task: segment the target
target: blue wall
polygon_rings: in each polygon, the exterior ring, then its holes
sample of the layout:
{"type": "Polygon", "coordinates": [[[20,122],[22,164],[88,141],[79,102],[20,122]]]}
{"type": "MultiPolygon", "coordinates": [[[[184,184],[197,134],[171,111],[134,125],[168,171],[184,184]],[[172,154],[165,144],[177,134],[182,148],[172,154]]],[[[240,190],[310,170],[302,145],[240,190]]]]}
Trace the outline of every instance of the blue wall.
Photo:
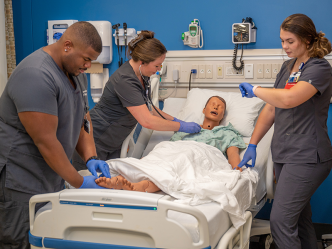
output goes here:
{"type": "MultiPolygon", "coordinates": [[[[146,0],[141,1],[133,0],[122,1],[106,0],[96,0],[92,1],[82,0],[13,0],[14,27],[16,48],[17,63],[34,51],[46,45],[46,38],[47,20],[75,19],[81,21],[107,20],[113,24],[126,22],[129,28],[134,28],[138,30],[151,30],[156,33],[155,37],[162,41],[168,50],[190,50],[189,46],[184,46],[180,35],[187,30],[191,20],[195,18],[200,20],[204,35],[204,50],[234,49],[231,40],[231,24],[241,22],[244,17],[252,17],[257,27],[257,43],[245,46],[245,48],[260,49],[281,48],[279,34],[279,26],[285,18],[294,13],[304,13],[313,19],[317,29],[325,32],[328,39],[332,40],[332,26],[327,18],[331,15],[332,0],[320,0],[318,5],[308,0],[284,0],[274,1],[258,0],[250,1],[242,0],[232,1],[218,0],[196,1],[186,1],[172,0],[161,2],[146,0]]],[[[316,193],[312,199],[314,222],[325,223],[332,223],[332,217],[327,209],[332,206],[332,196],[322,190],[332,190],[332,177],[330,176],[316,193]]],[[[113,63],[104,66],[109,68],[111,75],[117,68],[117,49],[113,41],[113,63]]],[[[332,112],[329,119],[330,127],[330,134],[332,131],[332,112]]]]}

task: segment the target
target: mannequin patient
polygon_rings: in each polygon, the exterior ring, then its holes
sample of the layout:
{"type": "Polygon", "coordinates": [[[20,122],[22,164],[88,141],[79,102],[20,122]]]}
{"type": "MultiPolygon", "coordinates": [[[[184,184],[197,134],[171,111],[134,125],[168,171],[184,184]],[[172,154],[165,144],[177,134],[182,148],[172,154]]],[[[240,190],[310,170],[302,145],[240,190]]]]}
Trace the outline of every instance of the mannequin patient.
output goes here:
{"type": "MultiPolygon", "coordinates": [[[[219,126],[224,116],[226,108],[226,103],[224,99],[218,96],[213,96],[207,100],[204,110],[203,108],[204,119],[201,132],[196,134],[191,134],[180,132],[175,133],[172,137],[170,141],[185,140],[191,140],[208,144],[217,148],[223,152],[232,168],[241,171],[243,170],[237,166],[240,162],[239,149],[242,149],[246,147],[240,134],[235,130],[231,124],[224,126],[219,126]]],[[[146,192],[156,192],[160,190],[153,182],[146,180],[136,183],[130,182],[120,175],[112,178],[101,177],[95,180],[95,181],[99,186],[107,188],[119,189],[146,192]]]]}

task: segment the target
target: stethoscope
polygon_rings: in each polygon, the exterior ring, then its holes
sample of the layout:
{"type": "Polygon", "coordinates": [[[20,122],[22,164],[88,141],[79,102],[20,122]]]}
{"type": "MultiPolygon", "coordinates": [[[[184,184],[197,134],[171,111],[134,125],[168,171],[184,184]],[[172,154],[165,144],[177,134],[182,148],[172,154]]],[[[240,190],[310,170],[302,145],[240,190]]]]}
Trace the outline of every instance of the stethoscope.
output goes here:
{"type": "Polygon", "coordinates": [[[143,96],[145,100],[148,104],[149,105],[151,105],[155,110],[162,118],[166,120],[166,118],[162,116],[158,110],[156,108],[153,103],[151,99],[151,94],[149,94],[150,88],[151,90],[150,86],[150,82],[145,80],[145,79],[142,74],[140,68],[141,68],[141,64],[139,67],[139,71],[144,83],[146,91],[146,95],[143,94],[143,96]]]}

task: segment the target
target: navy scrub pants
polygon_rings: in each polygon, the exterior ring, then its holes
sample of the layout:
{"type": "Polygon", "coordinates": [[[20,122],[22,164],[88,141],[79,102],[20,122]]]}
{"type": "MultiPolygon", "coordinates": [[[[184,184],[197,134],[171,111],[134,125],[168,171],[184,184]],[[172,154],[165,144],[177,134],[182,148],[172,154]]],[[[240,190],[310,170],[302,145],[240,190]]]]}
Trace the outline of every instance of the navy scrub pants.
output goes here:
{"type": "Polygon", "coordinates": [[[278,249],[317,249],[317,240],[311,217],[312,215],[310,201],[311,197],[320,185],[327,177],[331,171],[332,163],[331,160],[327,162],[314,164],[284,164],[274,163],[275,172],[277,183],[273,205],[270,218],[272,236],[278,249]]]}

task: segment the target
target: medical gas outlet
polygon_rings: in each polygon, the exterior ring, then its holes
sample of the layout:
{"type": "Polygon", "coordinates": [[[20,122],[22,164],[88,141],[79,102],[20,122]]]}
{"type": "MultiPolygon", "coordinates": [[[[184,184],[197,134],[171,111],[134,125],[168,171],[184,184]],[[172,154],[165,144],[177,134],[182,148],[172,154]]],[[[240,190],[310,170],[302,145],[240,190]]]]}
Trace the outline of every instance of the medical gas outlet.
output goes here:
{"type": "Polygon", "coordinates": [[[203,32],[200,25],[200,21],[198,19],[194,19],[189,25],[189,31],[182,33],[182,38],[184,45],[187,45],[193,48],[202,48],[203,46],[203,32]]]}

